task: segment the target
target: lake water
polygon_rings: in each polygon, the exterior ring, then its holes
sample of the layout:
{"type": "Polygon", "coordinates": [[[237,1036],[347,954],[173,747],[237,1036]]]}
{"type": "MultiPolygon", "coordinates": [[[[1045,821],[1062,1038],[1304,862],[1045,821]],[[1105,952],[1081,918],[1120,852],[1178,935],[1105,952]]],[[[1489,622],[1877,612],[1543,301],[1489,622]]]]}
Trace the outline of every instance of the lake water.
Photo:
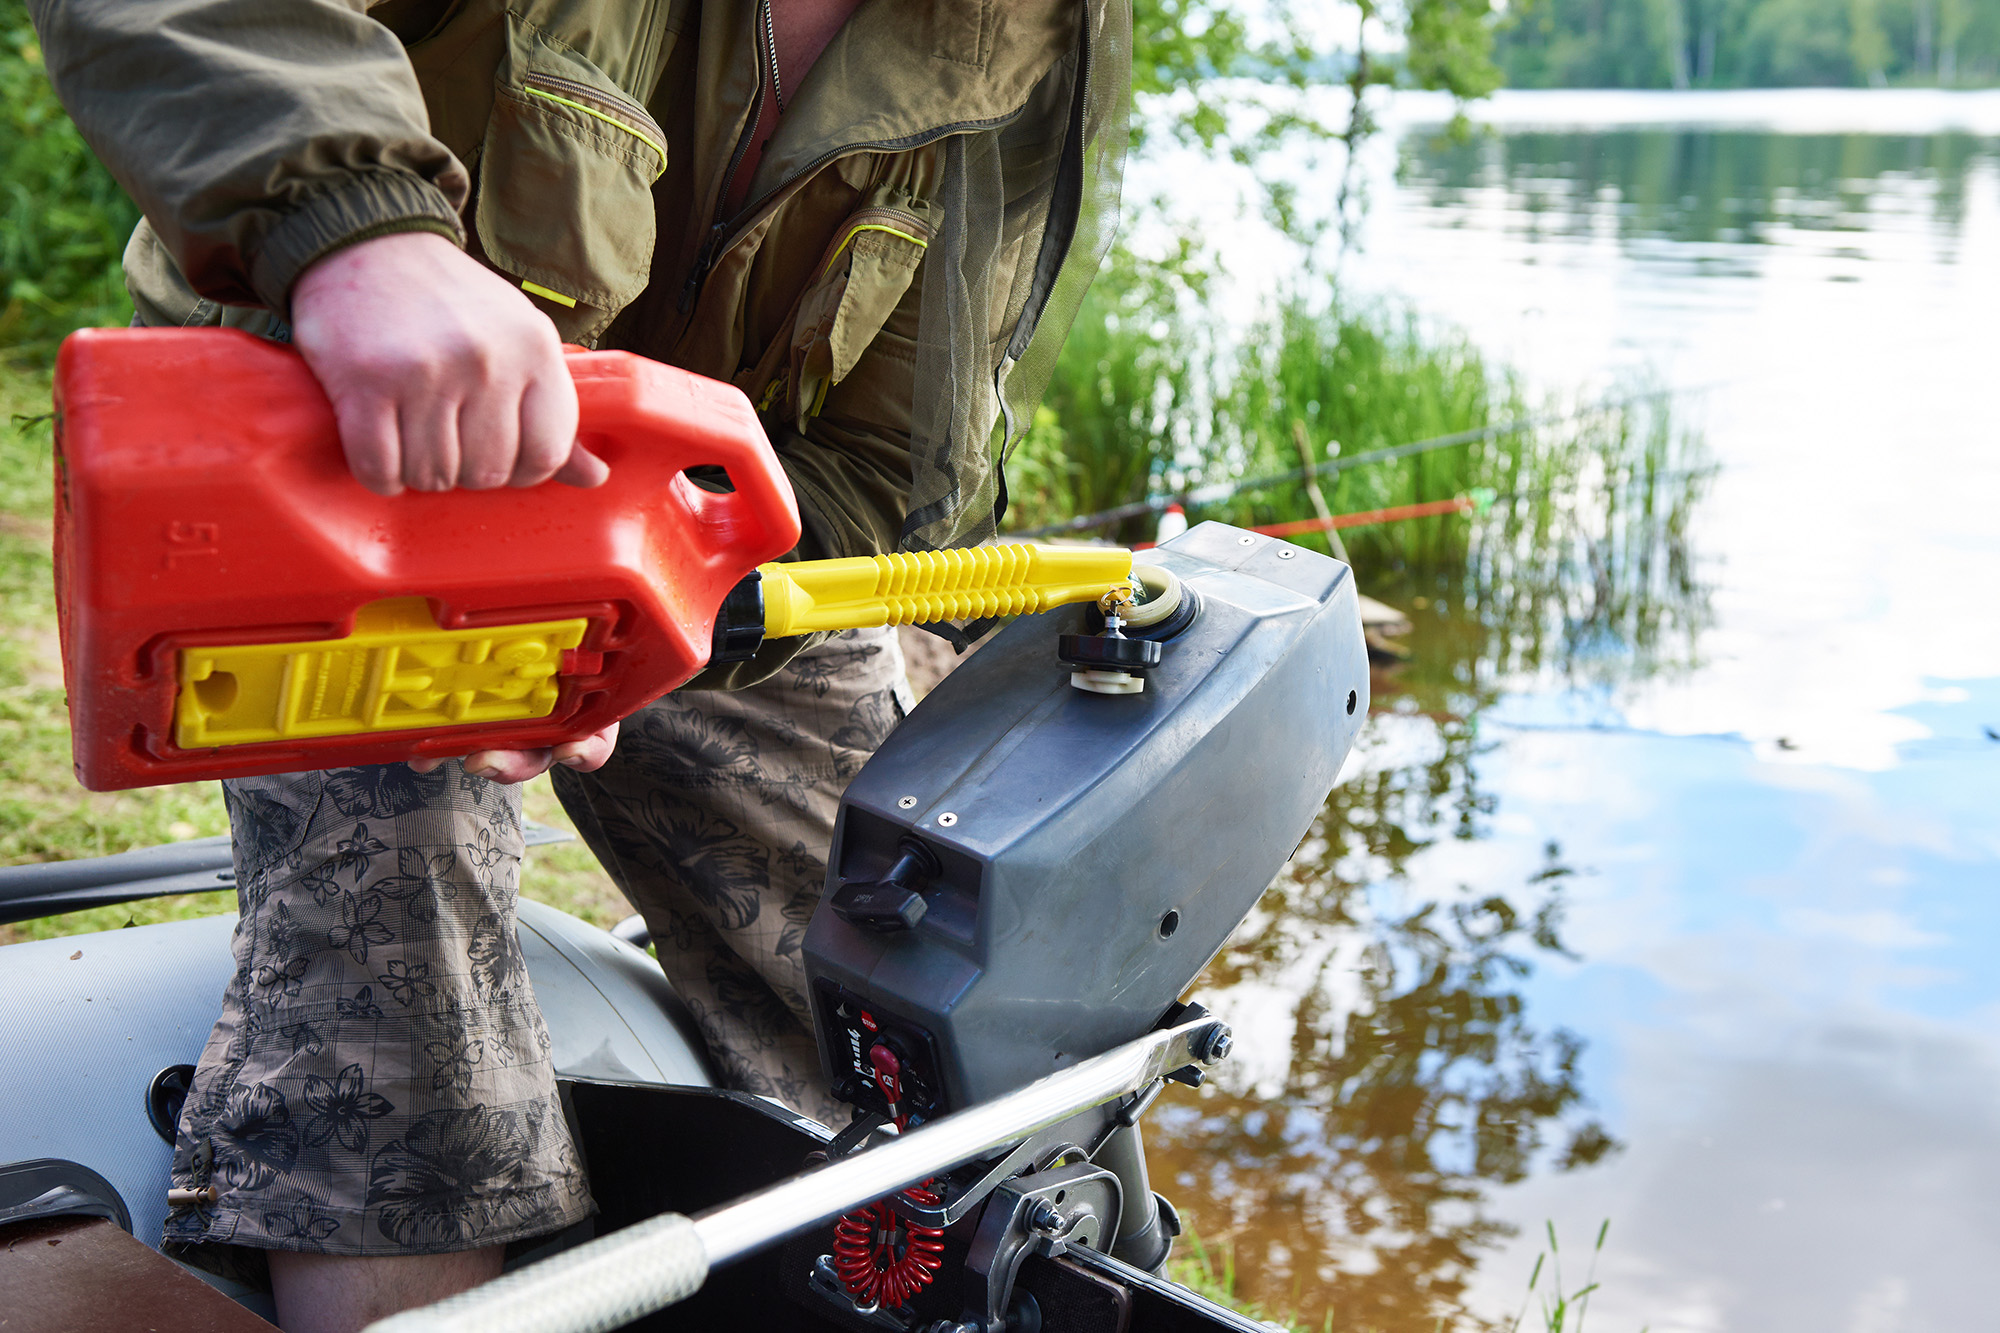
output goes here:
{"type": "MultiPolygon", "coordinates": [[[[1154,1169],[1212,1249],[1233,1253],[1239,1291],[1338,1330],[1509,1326],[1553,1225],[1567,1288],[1581,1287],[1601,1222],[1590,1329],[1861,1333],[1994,1325],[1989,1264],[2000,1248],[2000,321],[2000,97],[1806,91],[1744,94],[1505,94],[1476,116],[1491,127],[1467,144],[1441,139],[1439,102],[1400,101],[1366,162],[1371,204],[1358,253],[1339,262],[1349,291],[1388,292],[1457,327],[1550,394],[1610,393],[1642,376],[1676,389],[1675,420],[1699,431],[1715,466],[1681,541],[1694,594],[1664,612],[1648,652],[1574,619],[1532,672],[1481,662],[1466,610],[1447,590],[1363,585],[1412,607],[1415,662],[1378,678],[1371,733],[1321,829],[1196,992],[1237,1022],[1240,1055],[1221,1084],[1162,1106],[1154,1169]]],[[[1217,299],[1242,316],[1291,271],[1286,251],[1233,202],[1241,179],[1186,157],[1134,172],[1135,192],[1169,188],[1222,245],[1234,279],[1217,299]]],[[[1307,202],[1331,200],[1334,167],[1300,162],[1295,177],[1307,202]]]]}

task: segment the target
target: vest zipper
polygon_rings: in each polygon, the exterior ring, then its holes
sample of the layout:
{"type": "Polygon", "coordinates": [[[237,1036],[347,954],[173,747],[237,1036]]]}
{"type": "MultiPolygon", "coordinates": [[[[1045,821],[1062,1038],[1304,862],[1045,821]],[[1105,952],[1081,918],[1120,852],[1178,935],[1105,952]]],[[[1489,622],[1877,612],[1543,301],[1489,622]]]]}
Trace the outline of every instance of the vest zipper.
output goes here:
{"type": "MultiPolygon", "coordinates": [[[[754,25],[758,47],[758,83],[745,128],[735,147],[723,180],[718,202],[720,207],[726,207],[735,176],[747,154],[759,126],[766,93],[766,73],[775,70],[776,55],[774,38],[769,36],[771,24],[770,0],[761,0],[754,25]]],[[[728,228],[728,220],[719,219],[712,225],[680,294],[678,313],[687,315],[708,273],[719,253],[722,240],[728,228]]]]}

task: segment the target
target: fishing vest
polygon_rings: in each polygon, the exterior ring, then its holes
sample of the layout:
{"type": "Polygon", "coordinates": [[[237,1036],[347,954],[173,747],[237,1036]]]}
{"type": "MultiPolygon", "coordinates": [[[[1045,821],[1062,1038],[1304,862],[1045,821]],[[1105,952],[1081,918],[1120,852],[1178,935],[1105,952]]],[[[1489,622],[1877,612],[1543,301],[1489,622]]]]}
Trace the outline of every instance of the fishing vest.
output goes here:
{"type": "MultiPolygon", "coordinates": [[[[736,153],[763,68],[754,53],[756,5],[737,0],[458,0],[404,39],[436,137],[470,170],[473,193],[463,213],[468,250],[528,293],[570,343],[624,347],[740,385],[769,417],[803,430],[831,387],[853,372],[921,271],[945,278],[923,286],[911,449],[913,486],[902,546],[933,550],[990,535],[1005,500],[999,465],[1015,432],[1002,416],[1024,423],[1053,363],[1015,374],[1041,330],[1060,342],[1075,302],[1043,326],[1067,259],[1094,268],[1109,235],[1089,148],[1123,144],[1125,0],[867,0],[824,52],[766,149],[737,217],[722,220],[723,152],[736,153]],[[829,215],[819,182],[839,185],[840,216],[829,215]]],[[[277,315],[199,299],[143,223],[128,252],[128,273],[145,322],[224,323],[282,337],[277,315]]]]}

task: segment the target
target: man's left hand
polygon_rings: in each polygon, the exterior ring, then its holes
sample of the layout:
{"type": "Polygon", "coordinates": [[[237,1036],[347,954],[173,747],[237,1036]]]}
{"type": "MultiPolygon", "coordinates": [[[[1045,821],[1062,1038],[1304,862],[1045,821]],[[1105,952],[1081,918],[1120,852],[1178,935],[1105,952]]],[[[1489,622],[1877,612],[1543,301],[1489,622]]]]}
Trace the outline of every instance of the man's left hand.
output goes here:
{"type": "MultiPolygon", "coordinates": [[[[504,784],[516,784],[530,780],[558,764],[583,772],[594,771],[608,761],[615,745],[619,724],[615,722],[586,738],[554,747],[528,750],[485,750],[464,757],[463,762],[466,773],[504,784]]],[[[409,766],[418,773],[430,772],[448,760],[438,758],[409,760],[409,766]]]]}

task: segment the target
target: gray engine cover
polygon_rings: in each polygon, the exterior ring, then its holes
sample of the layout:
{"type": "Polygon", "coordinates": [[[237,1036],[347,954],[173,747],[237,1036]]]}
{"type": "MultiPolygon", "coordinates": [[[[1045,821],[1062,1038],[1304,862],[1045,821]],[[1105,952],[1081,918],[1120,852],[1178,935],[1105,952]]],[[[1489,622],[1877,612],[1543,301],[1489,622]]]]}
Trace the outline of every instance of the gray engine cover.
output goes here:
{"type": "Polygon", "coordinates": [[[1273,539],[1206,522],[1149,555],[1200,594],[1201,615],[1171,641],[1141,695],[1107,696],[1076,690],[1057,654],[1057,634],[1088,631],[1082,606],[1017,620],[950,676],[898,727],[845,791],[830,857],[827,897],[813,918],[804,944],[823,1063],[854,1101],[870,1102],[859,1010],[904,1048],[906,1099],[925,1116],[977,1103],[1151,1030],[1228,937],[1311,827],[1367,713],[1368,665],[1351,571],[1345,564],[1273,539]],[[913,931],[872,934],[837,917],[829,903],[842,882],[880,880],[911,835],[926,843],[944,867],[926,889],[927,911],[913,931]]]}

